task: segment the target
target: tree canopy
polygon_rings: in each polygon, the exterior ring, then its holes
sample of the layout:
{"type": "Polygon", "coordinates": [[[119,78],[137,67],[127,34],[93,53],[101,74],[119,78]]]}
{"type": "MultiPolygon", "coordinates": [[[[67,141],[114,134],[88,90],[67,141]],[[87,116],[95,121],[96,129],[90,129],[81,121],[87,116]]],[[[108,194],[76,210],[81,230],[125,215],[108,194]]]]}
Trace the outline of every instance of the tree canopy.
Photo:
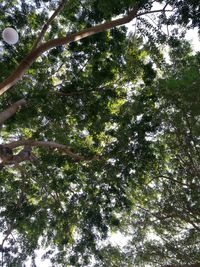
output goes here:
{"type": "Polygon", "coordinates": [[[2,267],[13,267],[24,266],[29,257],[35,267],[35,249],[44,249],[43,259],[51,259],[52,266],[127,266],[200,267],[200,181],[200,111],[199,107],[200,93],[200,53],[193,54],[189,43],[183,39],[185,32],[196,27],[200,28],[200,5],[198,1],[188,0],[165,1],[139,0],[64,0],[60,1],[54,0],[2,0],[0,4],[0,26],[2,31],[7,27],[16,28],[21,40],[15,45],[10,45],[2,40],[0,44],[0,132],[0,196],[1,200],[0,219],[1,238],[0,245],[0,262],[2,267]],[[127,244],[122,247],[113,245],[110,241],[110,235],[118,231],[128,237],[127,244]],[[125,24],[133,22],[133,32],[129,33],[125,24]]]}

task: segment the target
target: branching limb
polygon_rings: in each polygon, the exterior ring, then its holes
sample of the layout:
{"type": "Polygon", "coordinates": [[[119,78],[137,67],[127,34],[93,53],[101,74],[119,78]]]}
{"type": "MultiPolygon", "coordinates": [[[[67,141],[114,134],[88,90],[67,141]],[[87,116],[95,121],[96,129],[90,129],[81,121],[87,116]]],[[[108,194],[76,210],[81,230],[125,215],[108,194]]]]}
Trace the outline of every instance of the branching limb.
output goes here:
{"type": "Polygon", "coordinates": [[[83,156],[73,153],[69,147],[65,145],[50,141],[38,141],[32,140],[28,139],[30,140],[23,140],[15,141],[11,143],[4,145],[7,147],[11,149],[21,146],[27,146],[34,147],[32,146],[39,147],[44,147],[56,149],[63,151],[64,153],[73,159],[77,161],[84,160],[86,159],[83,156]]]}
{"type": "Polygon", "coordinates": [[[30,52],[22,61],[9,77],[3,81],[0,85],[0,95],[7,91],[10,88],[20,79],[21,79],[25,72],[36,59],[45,52],[53,48],[58,46],[65,45],[71,42],[80,40],[82,39],[98,33],[112,28],[118,26],[128,23],[136,17],[138,12],[138,8],[137,6],[131,10],[127,16],[111,21],[106,22],[99,25],[96,25],[89,28],[84,29],[76,33],[73,33],[69,35],[63,37],[57,38],[50,40],[45,43],[42,44],[35,49],[30,52]]]}
{"type": "Polygon", "coordinates": [[[164,12],[165,11],[166,7],[170,4],[167,2],[163,8],[164,12]]]}
{"type": "Polygon", "coordinates": [[[76,33],[73,33],[63,37],[52,39],[40,45],[29,53],[22,61],[9,77],[3,81],[0,85],[0,95],[2,94],[12,87],[18,80],[22,78],[22,77],[26,71],[35,60],[45,52],[55,47],[68,44],[68,43],[78,41],[82,39],[93,35],[110,29],[114,27],[123,25],[130,22],[132,20],[137,17],[139,17],[148,14],[162,12],[173,11],[171,10],[156,10],[139,13],[138,12],[139,9],[137,5],[136,5],[127,15],[121,18],[110,21],[84,29],[76,33]]]}
{"type": "Polygon", "coordinates": [[[32,48],[32,50],[33,50],[38,47],[42,40],[48,28],[57,15],[61,12],[64,7],[64,6],[66,2],[66,0],[62,0],[60,3],[60,4],[56,10],[54,12],[49,19],[44,25],[41,31],[32,48]]]}

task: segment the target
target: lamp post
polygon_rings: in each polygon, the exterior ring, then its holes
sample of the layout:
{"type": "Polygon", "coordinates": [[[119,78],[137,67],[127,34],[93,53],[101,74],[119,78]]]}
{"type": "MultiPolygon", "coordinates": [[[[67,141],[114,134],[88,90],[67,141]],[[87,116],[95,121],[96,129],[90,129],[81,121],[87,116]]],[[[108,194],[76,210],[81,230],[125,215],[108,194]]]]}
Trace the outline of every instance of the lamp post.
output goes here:
{"type": "Polygon", "coordinates": [[[5,42],[11,45],[13,45],[17,43],[19,39],[19,36],[16,30],[10,27],[8,27],[4,29],[2,33],[2,37],[5,42]]]}

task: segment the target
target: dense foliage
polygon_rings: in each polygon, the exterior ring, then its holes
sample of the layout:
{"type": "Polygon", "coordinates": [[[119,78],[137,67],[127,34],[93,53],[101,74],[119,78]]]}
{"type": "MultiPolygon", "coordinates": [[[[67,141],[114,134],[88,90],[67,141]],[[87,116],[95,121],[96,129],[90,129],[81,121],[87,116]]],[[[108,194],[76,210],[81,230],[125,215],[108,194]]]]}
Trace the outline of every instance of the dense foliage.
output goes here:
{"type": "Polygon", "coordinates": [[[32,261],[32,266],[35,266],[35,249],[44,249],[44,259],[50,259],[53,266],[130,266],[200,267],[200,184],[199,180],[200,142],[200,111],[199,107],[200,93],[200,53],[192,54],[190,46],[184,39],[184,30],[200,26],[200,6],[198,1],[188,0],[181,1],[121,0],[70,0],[66,1],[48,0],[3,0],[0,4],[0,26],[2,30],[7,27],[14,27],[20,35],[20,42],[14,46],[9,45],[2,41],[0,45],[0,90],[1,94],[0,111],[1,136],[0,155],[0,191],[1,207],[0,211],[1,265],[11,267],[23,266],[29,257],[32,261]],[[113,246],[109,240],[111,234],[119,231],[129,238],[124,247],[113,246]],[[133,19],[134,32],[130,34],[124,24],[133,19]],[[108,25],[104,21],[110,21],[109,27],[100,29],[96,34],[94,25],[108,25]],[[115,24],[119,17],[128,19],[115,24]],[[86,38],[78,36],[83,32],[88,34],[86,38]],[[74,33],[79,40],[70,40],[74,33]],[[4,89],[9,83],[9,88],[4,89]]]}

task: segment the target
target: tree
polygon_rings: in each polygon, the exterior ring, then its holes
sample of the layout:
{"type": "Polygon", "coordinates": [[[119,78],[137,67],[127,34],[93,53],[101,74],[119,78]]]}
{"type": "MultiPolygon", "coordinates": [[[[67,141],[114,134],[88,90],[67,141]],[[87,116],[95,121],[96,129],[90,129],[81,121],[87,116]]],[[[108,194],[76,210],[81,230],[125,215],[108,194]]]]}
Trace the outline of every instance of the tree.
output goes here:
{"type": "MultiPolygon", "coordinates": [[[[60,1],[24,1],[3,1],[0,5],[1,27],[14,26],[21,34],[19,43],[15,48],[4,43],[1,58],[1,109],[0,118],[2,143],[0,149],[1,171],[0,179],[1,189],[1,229],[3,236],[1,245],[2,259],[2,266],[19,266],[31,255],[34,263],[34,251],[38,246],[38,240],[42,238],[42,244],[47,247],[46,257],[51,258],[53,264],[64,266],[88,266],[93,256],[98,264],[115,266],[116,258],[125,263],[125,254],[111,247],[99,247],[98,242],[106,239],[110,231],[125,226],[133,216],[137,215],[136,222],[143,219],[147,225],[147,230],[153,224],[147,215],[145,210],[155,213],[161,212],[153,209],[160,192],[163,197],[160,201],[165,200],[161,216],[166,216],[169,197],[166,192],[170,187],[170,178],[166,178],[167,183],[163,183],[164,177],[159,177],[156,188],[144,190],[149,180],[159,174],[153,172],[152,165],[164,172],[168,163],[165,146],[170,149],[170,155],[174,155],[173,144],[168,144],[168,128],[171,122],[167,115],[167,107],[173,104],[173,96],[164,91],[166,84],[170,87],[170,74],[174,65],[181,74],[183,66],[178,60],[171,66],[165,66],[161,61],[162,56],[157,46],[166,41],[176,48],[180,49],[176,39],[171,36],[166,36],[142,16],[149,14],[158,14],[158,24],[168,25],[176,23],[198,26],[198,5],[190,1],[156,1],[163,4],[163,9],[151,10],[154,1],[60,1]],[[138,29],[137,36],[127,36],[125,27],[115,28],[130,21],[137,17],[138,29]],[[158,93],[155,89],[157,85],[152,84],[156,74],[153,63],[162,70],[164,79],[158,82],[158,93]],[[157,133],[164,122],[168,125],[162,128],[163,133],[157,143],[146,138],[149,133],[157,133]],[[149,43],[144,43],[142,39],[144,35],[149,37],[149,43]],[[162,104],[160,108],[155,108],[155,100],[162,104]],[[184,8],[186,7],[188,16],[186,21],[184,8]],[[68,44],[67,49],[62,45],[68,44]]],[[[182,188],[178,185],[185,183],[184,176],[177,186],[177,197],[181,205],[185,205],[185,200],[181,199],[182,188]]],[[[197,251],[189,263],[183,258],[174,261],[182,264],[198,264],[197,251]]],[[[176,174],[174,180],[178,179],[181,166],[176,161],[172,165],[176,174]]],[[[189,210],[182,220],[186,225],[191,224],[191,213],[189,210]]],[[[193,228],[198,231],[198,216],[192,219],[193,228]]],[[[166,224],[164,220],[158,231],[164,231],[166,224]]],[[[198,89],[192,85],[195,97],[198,89]]],[[[189,91],[185,91],[185,98],[187,101],[189,91]]],[[[139,228],[140,243],[143,236],[139,228]]],[[[197,79],[197,74],[189,84],[197,79]]],[[[189,75],[196,73],[192,69],[189,75]]],[[[184,77],[180,77],[179,81],[184,81],[184,77]]],[[[182,148],[182,142],[176,148],[182,148]]],[[[193,184],[199,184],[197,178],[193,184]]],[[[132,264],[132,259],[125,264],[132,264]]]]}
{"type": "MultiPolygon", "coordinates": [[[[199,196],[199,169],[198,165],[199,159],[199,109],[197,108],[199,99],[199,53],[194,56],[188,56],[189,48],[188,44],[182,43],[172,50],[172,65],[166,67],[164,76],[149,88],[143,89],[138,97],[143,99],[142,106],[146,105],[148,100],[154,98],[154,106],[146,111],[150,117],[153,109],[158,111],[154,113],[154,120],[161,123],[155,132],[146,132],[146,137],[150,138],[154,156],[153,162],[151,161],[152,166],[139,177],[145,179],[145,186],[143,183],[140,189],[140,194],[135,194],[135,191],[130,190],[133,206],[131,214],[129,218],[124,220],[124,225],[122,228],[126,233],[128,227],[129,235],[132,231],[132,239],[127,247],[127,257],[130,257],[136,265],[144,266],[152,264],[152,266],[200,266],[199,251],[199,196]]],[[[143,114],[141,107],[140,109],[141,114],[143,114]]]]}

